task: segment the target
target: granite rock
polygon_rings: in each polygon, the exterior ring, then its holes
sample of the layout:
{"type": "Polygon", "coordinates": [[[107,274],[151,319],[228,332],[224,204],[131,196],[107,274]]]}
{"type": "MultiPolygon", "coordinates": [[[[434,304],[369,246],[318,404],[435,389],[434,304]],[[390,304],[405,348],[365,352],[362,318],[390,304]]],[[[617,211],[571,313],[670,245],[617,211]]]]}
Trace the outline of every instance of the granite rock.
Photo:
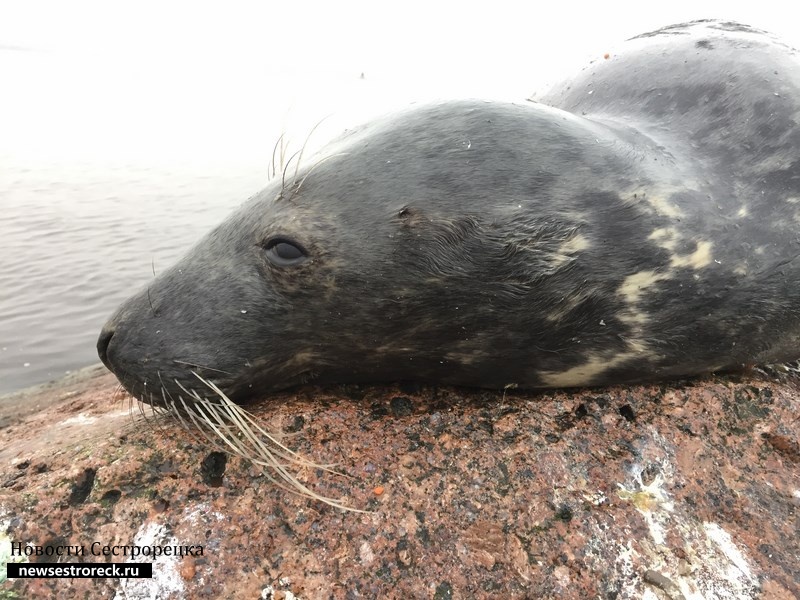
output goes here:
{"type": "MultiPolygon", "coordinates": [[[[800,593],[800,383],[792,373],[769,371],[652,386],[632,386],[529,394],[441,388],[343,386],[324,389],[310,387],[272,397],[247,408],[295,450],[318,463],[334,464],[341,475],[306,467],[293,470],[298,479],[314,491],[365,512],[346,511],[280,489],[252,461],[221,455],[167,418],[144,417],[109,374],[93,376],[15,396],[19,411],[6,410],[0,437],[0,533],[5,552],[12,542],[45,548],[83,547],[85,555],[60,557],[61,562],[124,562],[130,558],[92,555],[91,546],[195,547],[195,552],[155,558],[153,579],[17,579],[2,581],[0,597],[353,599],[358,598],[664,598],[798,598],[800,593]]],[[[53,557],[31,556],[28,561],[53,561],[53,557]]]]}

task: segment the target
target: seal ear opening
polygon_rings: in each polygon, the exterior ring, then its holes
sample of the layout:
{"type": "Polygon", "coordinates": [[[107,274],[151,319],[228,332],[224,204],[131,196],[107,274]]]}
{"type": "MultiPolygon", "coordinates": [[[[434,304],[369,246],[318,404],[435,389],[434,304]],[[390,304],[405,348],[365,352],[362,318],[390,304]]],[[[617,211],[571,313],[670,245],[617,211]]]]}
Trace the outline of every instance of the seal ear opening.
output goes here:
{"type": "Polygon", "coordinates": [[[274,265],[278,267],[296,266],[306,261],[308,257],[308,253],[303,246],[294,241],[284,237],[276,237],[270,239],[263,245],[267,259],[274,265]]]}

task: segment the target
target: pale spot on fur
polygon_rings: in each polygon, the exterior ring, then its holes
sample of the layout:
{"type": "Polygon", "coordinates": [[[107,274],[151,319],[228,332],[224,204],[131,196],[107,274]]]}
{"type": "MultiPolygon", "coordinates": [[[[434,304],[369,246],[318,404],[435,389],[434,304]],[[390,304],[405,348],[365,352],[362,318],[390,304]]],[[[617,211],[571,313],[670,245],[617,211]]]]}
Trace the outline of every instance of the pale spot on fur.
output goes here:
{"type": "Polygon", "coordinates": [[[666,198],[660,196],[646,195],[645,199],[655,211],[657,214],[673,218],[679,218],[684,216],[683,211],[677,206],[669,202],[666,198]]]}
{"type": "Polygon", "coordinates": [[[574,254],[589,249],[591,245],[588,239],[584,236],[580,234],[576,234],[561,245],[560,250],[561,254],[574,254]]]}
{"type": "Polygon", "coordinates": [[[363,347],[366,349],[370,349],[374,355],[400,356],[405,355],[413,355],[417,348],[410,346],[405,346],[394,344],[387,344],[375,347],[364,343],[363,347]]]}
{"type": "Polygon", "coordinates": [[[591,296],[591,292],[583,290],[563,297],[559,303],[552,307],[552,311],[546,315],[546,319],[551,322],[557,322],[568,315],[573,310],[588,298],[591,296]]]}
{"type": "Polygon", "coordinates": [[[737,216],[741,218],[749,216],[749,210],[747,206],[742,206],[737,213],[737,216]]]}
{"type": "Polygon", "coordinates": [[[552,255],[552,265],[555,269],[559,268],[575,259],[575,254],[590,248],[591,244],[587,238],[580,234],[576,234],[560,244],[557,252],[552,255]]]}
{"type": "Polygon", "coordinates": [[[648,322],[650,318],[648,314],[632,308],[619,315],[619,320],[628,324],[641,326],[648,322]]]}
{"type": "Polygon", "coordinates": [[[622,296],[628,304],[633,305],[638,303],[643,292],[653,285],[670,277],[666,274],[650,270],[638,272],[625,278],[622,284],[616,292],[622,296]]]}
{"type": "Polygon", "coordinates": [[[789,197],[785,200],[787,203],[794,204],[800,203],[800,197],[789,197]]]}
{"type": "Polygon", "coordinates": [[[285,366],[290,367],[302,366],[313,363],[317,357],[317,355],[310,351],[303,351],[297,353],[285,363],[285,366]]]}
{"type": "Polygon", "coordinates": [[[689,267],[695,269],[700,269],[709,265],[712,261],[711,251],[712,243],[708,241],[701,241],[697,243],[697,248],[694,253],[687,255],[673,255],[671,258],[671,266],[676,268],[685,267],[689,267]]]}
{"type": "Polygon", "coordinates": [[[609,367],[610,363],[605,357],[598,356],[590,358],[586,363],[562,372],[544,372],[540,375],[543,383],[548,386],[555,387],[571,387],[583,385],[588,385],[597,376],[601,374],[609,367]]]}
{"type": "Polygon", "coordinates": [[[776,152],[767,155],[760,159],[755,157],[742,167],[742,174],[753,179],[760,178],[770,173],[783,170],[787,168],[787,163],[783,154],[776,152]]]}
{"type": "Polygon", "coordinates": [[[748,275],[748,268],[746,264],[745,263],[741,263],[733,270],[734,274],[745,276],[748,275]]]}
{"type": "Polygon", "coordinates": [[[653,241],[660,247],[672,251],[678,243],[679,233],[674,227],[664,227],[654,230],[648,237],[648,239],[653,241]]]}
{"type": "Polygon", "coordinates": [[[663,227],[654,230],[647,238],[652,241],[658,246],[672,253],[670,266],[675,268],[688,267],[695,269],[703,268],[712,262],[711,250],[712,244],[708,241],[698,241],[695,252],[687,255],[681,255],[674,253],[680,238],[680,233],[676,228],[670,227],[663,227]]]}
{"type": "Polygon", "coordinates": [[[476,350],[469,352],[449,352],[443,357],[447,361],[463,365],[468,365],[473,364],[486,357],[486,353],[476,350]]]}
{"type": "Polygon", "coordinates": [[[585,363],[561,372],[544,372],[539,374],[544,384],[553,387],[573,387],[593,384],[596,378],[611,369],[620,365],[629,360],[650,355],[643,343],[636,341],[629,342],[630,351],[612,356],[605,354],[592,354],[585,363]]]}
{"type": "Polygon", "coordinates": [[[650,270],[638,272],[627,277],[617,291],[618,294],[622,296],[628,305],[628,309],[618,315],[619,320],[628,324],[636,327],[636,331],[640,330],[641,326],[649,321],[649,315],[638,309],[637,305],[641,299],[642,294],[646,292],[649,288],[661,281],[669,279],[670,275],[666,273],[660,273],[650,270]]]}

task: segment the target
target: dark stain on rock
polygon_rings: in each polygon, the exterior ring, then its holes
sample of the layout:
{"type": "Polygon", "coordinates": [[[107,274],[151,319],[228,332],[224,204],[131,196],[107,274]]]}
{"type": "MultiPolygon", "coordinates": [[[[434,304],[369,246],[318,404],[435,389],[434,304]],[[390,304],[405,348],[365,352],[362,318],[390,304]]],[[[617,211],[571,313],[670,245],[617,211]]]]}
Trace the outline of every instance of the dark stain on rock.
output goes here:
{"type": "Polygon", "coordinates": [[[672,580],[660,573],[651,569],[649,569],[644,572],[643,578],[645,582],[659,589],[663,592],[670,598],[674,600],[685,600],[685,596],[681,592],[679,587],[672,580]]]}
{"type": "Polygon", "coordinates": [[[722,424],[731,433],[739,435],[749,434],[757,423],[769,415],[770,411],[770,406],[773,402],[772,393],[768,389],[765,394],[759,387],[752,385],[734,387],[732,395],[724,399],[725,415],[722,424]]]}
{"type": "Polygon", "coordinates": [[[576,426],[578,421],[586,417],[589,413],[588,409],[585,403],[579,403],[572,411],[559,414],[556,418],[557,425],[561,431],[566,431],[576,426]]]}
{"type": "Polygon", "coordinates": [[[595,397],[591,399],[597,404],[599,408],[604,409],[610,404],[610,397],[606,394],[595,397]]]}
{"type": "Polygon", "coordinates": [[[411,415],[413,412],[413,402],[408,397],[402,396],[396,396],[391,399],[390,404],[391,413],[396,417],[401,417],[411,415]]]}
{"type": "Polygon", "coordinates": [[[100,503],[105,506],[110,506],[117,503],[120,499],[122,495],[121,491],[117,489],[107,490],[100,498],[100,503]]]}
{"type": "Polygon", "coordinates": [[[436,589],[434,595],[434,600],[449,600],[453,598],[453,589],[450,583],[445,581],[439,584],[436,589]]]}
{"type": "Polygon", "coordinates": [[[68,501],[69,506],[76,506],[84,503],[90,494],[96,477],[96,470],[92,468],[86,468],[81,472],[73,483],[68,501]]]}
{"type": "MultiPolygon", "coordinates": [[[[56,562],[58,556],[59,549],[63,550],[64,546],[71,545],[65,532],[64,536],[53,535],[45,539],[40,545],[43,550],[42,556],[33,555],[30,557],[30,561],[35,563],[42,562],[56,562]]],[[[4,598],[9,597],[14,599],[14,596],[0,596],[4,598]]]]}
{"type": "Polygon", "coordinates": [[[294,417],[291,423],[284,428],[285,433],[296,433],[300,431],[304,428],[305,424],[305,419],[302,415],[298,415],[294,417]]]}
{"type": "Polygon", "coordinates": [[[572,510],[567,504],[563,504],[556,508],[555,517],[557,519],[565,522],[569,522],[572,519],[574,515],[572,510]]]}
{"type": "Polygon", "coordinates": [[[484,431],[490,436],[494,435],[494,424],[491,418],[486,416],[485,414],[482,414],[480,418],[476,421],[474,429],[484,431]]]}
{"type": "Polygon", "coordinates": [[[370,415],[373,420],[380,420],[384,418],[389,415],[389,410],[383,402],[375,401],[370,406],[370,415]]]}
{"type": "Polygon", "coordinates": [[[203,460],[201,464],[201,475],[204,483],[212,487],[221,487],[227,463],[227,455],[223,453],[214,451],[208,454],[203,460]]]}
{"type": "Polygon", "coordinates": [[[511,488],[511,480],[509,474],[509,470],[506,464],[501,462],[497,465],[500,472],[500,476],[495,487],[496,492],[501,496],[506,496],[511,488]]]}
{"type": "Polygon", "coordinates": [[[635,412],[630,404],[625,404],[619,408],[619,413],[626,421],[630,422],[634,422],[636,418],[635,412]]]}
{"type": "Polygon", "coordinates": [[[800,443],[796,440],[783,435],[776,434],[767,432],[762,434],[762,438],[777,452],[792,462],[796,463],[800,463],[800,443]]]}
{"type": "Polygon", "coordinates": [[[8,478],[4,479],[1,485],[5,488],[12,488],[17,482],[22,480],[25,476],[25,471],[18,471],[20,472],[12,473],[8,478]]]}
{"type": "Polygon", "coordinates": [[[660,465],[656,463],[648,463],[642,471],[641,474],[642,483],[647,486],[651,485],[655,480],[661,471],[660,465]]]}
{"type": "Polygon", "coordinates": [[[430,545],[431,539],[429,530],[425,526],[420,526],[416,532],[416,537],[419,539],[423,546],[427,547],[430,545]]]}

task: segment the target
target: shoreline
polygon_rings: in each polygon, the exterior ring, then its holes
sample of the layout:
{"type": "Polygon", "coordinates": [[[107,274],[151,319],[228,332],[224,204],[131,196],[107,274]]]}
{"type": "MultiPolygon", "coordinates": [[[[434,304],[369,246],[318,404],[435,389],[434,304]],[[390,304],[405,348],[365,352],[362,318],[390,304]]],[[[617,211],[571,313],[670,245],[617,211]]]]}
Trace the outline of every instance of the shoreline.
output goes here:
{"type": "Polygon", "coordinates": [[[0,430],[19,422],[26,417],[46,409],[58,403],[69,399],[97,386],[101,379],[113,376],[102,363],[98,362],[74,371],[59,378],[0,395],[0,430]]]}

